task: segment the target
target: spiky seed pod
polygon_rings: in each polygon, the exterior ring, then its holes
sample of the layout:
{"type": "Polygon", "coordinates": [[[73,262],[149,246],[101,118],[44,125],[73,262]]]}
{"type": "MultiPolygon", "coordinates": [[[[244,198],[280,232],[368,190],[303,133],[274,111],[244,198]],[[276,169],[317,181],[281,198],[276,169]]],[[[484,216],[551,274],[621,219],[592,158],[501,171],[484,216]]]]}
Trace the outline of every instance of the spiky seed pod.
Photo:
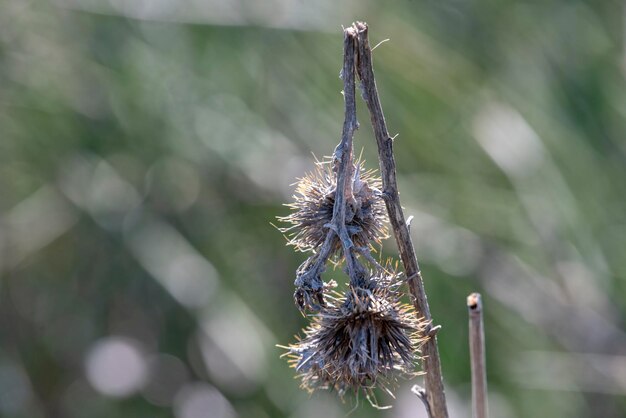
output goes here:
{"type": "Polygon", "coordinates": [[[347,391],[364,391],[368,399],[374,388],[378,387],[390,393],[390,387],[395,387],[398,375],[410,376],[414,375],[421,347],[424,341],[423,332],[425,324],[418,319],[412,306],[401,302],[400,281],[397,274],[392,271],[370,277],[369,282],[360,287],[351,286],[344,296],[337,293],[327,295],[327,306],[319,313],[314,316],[312,324],[304,330],[304,338],[287,348],[290,361],[302,380],[302,387],[310,391],[318,389],[335,389],[343,396],[347,391]]]}
{"type": "MultiPolygon", "coordinates": [[[[336,176],[332,169],[332,164],[330,160],[317,162],[315,169],[299,180],[294,197],[295,201],[287,206],[293,210],[292,214],[277,219],[292,225],[279,230],[287,235],[289,240],[288,244],[303,252],[314,251],[322,245],[328,232],[327,224],[332,221],[336,189],[336,176]]],[[[368,247],[374,242],[378,242],[387,237],[387,229],[385,225],[387,217],[385,206],[381,196],[381,180],[375,176],[375,170],[365,170],[362,161],[356,161],[352,185],[354,199],[346,210],[346,223],[348,231],[355,246],[360,247],[368,247]]],[[[334,255],[342,248],[338,239],[333,248],[334,255]]]]}

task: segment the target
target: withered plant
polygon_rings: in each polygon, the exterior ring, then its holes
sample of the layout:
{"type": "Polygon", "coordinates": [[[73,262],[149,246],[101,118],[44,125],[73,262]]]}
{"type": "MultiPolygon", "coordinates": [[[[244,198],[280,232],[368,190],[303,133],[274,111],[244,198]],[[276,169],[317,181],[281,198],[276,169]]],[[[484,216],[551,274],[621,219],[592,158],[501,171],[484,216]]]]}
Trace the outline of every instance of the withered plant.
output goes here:
{"type": "MultiPolygon", "coordinates": [[[[333,168],[332,159],[324,161],[316,161],[316,169],[298,181],[293,203],[286,205],[294,211],[288,216],[277,218],[283,222],[291,224],[293,226],[278,229],[289,237],[288,244],[303,252],[313,252],[323,244],[328,232],[328,225],[332,223],[336,189],[336,174],[333,168]]],[[[380,243],[382,239],[387,238],[386,217],[386,210],[381,195],[381,180],[375,176],[375,170],[366,170],[364,162],[356,160],[354,174],[350,180],[352,193],[350,204],[346,211],[346,228],[351,241],[356,247],[365,249],[369,248],[372,242],[380,243]]],[[[341,253],[341,242],[336,238],[331,251],[331,256],[341,253]]]]}
{"type": "Polygon", "coordinates": [[[395,385],[398,376],[410,377],[416,375],[415,365],[419,358],[419,348],[422,341],[423,324],[418,318],[412,306],[401,302],[401,276],[388,264],[386,268],[380,267],[364,275],[360,281],[351,280],[348,290],[343,294],[333,290],[327,292],[326,303],[312,318],[312,322],[304,331],[304,338],[288,347],[290,362],[299,374],[304,388],[311,391],[317,389],[334,389],[342,396],[349,390],[362,390],[374,405],[373,388],[378,387],[393,395],[391,390],[395,385]]]}
{"type": "Polygon", "coordinates": [[[399,199],[392,140],[387,130],[375,83],[366,24],[358,22],[344,30],[344,56],[342,72],[345,115],[341,140],[331,157],[317,164],[317,169],[299,180],[289,216],[278,218],[288,225],[281,229],[296,250],[310,254],[296,272],[294,300],[301,313],[310,312],[311,322],[297,342],[285,347],[287,357],[301,379],[302,387],[310,391],[321,389],[334,389],[342,396],[348,392],[363,393],[375,407],[374,389],[381,389],[392,395],[399,376],[411,377],[420,374],[418,363],[422,363],[425,376],[425,388],[417,390],[431,417],[447,417],[446,407],[435,335],[439,327],[433,327],[420,272],[399,199]],[[364,162],[354,158],[353,137],[357,128],[355,86],[357,75],[360,81],[361,94],[368,107],[378,147],[381,180],[377,179],[374,172],[365,170],[364,162]],[[389,222],[398,246],[404,270],[401,274],[392,262],[378,263],[372,255],[372,250],[387,234],[386,222],[389,222]],[[338,293],[333,282],[325,283],[321,277],[328,263],[342,267],[348,277],[346,290],[338,293]],[[409,289],[411,305],[401,301],[405,286],[409,289]]]}

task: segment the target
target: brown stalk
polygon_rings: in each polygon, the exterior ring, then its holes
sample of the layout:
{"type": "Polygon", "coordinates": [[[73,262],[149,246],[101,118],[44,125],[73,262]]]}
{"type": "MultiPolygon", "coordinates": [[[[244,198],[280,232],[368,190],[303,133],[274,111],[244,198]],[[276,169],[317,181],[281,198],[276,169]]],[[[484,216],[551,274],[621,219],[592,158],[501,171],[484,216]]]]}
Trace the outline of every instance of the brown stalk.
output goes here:
{"type": "Polygon", "coordinates": [[[329,226],[338,236],[341,241],[348,271],[350,278],[354,277],[357,262],[353,253],[353,244],[346,227],[346,206],[354,200],[352,192],[352,177],[354,169],[353,160],[353,137],[358,125],[356,113],[355,78],[356,32],[349,29],[344,32],[344,61],[342,71],[344,86],[343,90],[345,107],[345,116],[341,141],[334,151],[333,157],[337,173],[337,181],[335,203],[333,209],[333,223],[329,226]]]}
{"type": "Polygon", "coordinates": [[[488,418],[486,369],[485,360],[485,353],[482,300],[480,293],[472,293],[467,297],[467,302],[469,317],[469,337],[471,368],[472,382],[472,414],[473,418],[488,418]]]}
{"type": "Polygon", "coordinates": [[[352,160],[354,133],[358,127],[356,112],[355,80],[356,50],[356,31],[352,28],[347,28],[344,33],[344,59],[342,73],[344,87],[343,91],[345,107],[345,116],[341,140],[335,149],[333,156],[333,162],[337,175],[335,200],[332,221],[327,225],[328,233],[313,263],[306,262],[300,267],[294,284],[297,288],[295,298],[300,309],[311,308],[317,308],[315,302],[311,303],[310,298],[305,292],[311,292],[322,306],[324,305],[323,296],[323,283],[321,275],[332,252],[337,238],[341,241],[350,278],[355,277],[355,273],[360,266],[353,251],[354,246],[346,229],[346,204],[353,200],[352,189],[352,178],[354,167],[352,160]]]}
{"type": "Polygon", "coordinates": [[[396,168],[393,150],[393,141],[388,132],[383,112],[378,95],[372,64],[372,57],[368,39],[368,26],[364,23],[358,22],[349,29],[356,31],[358,42],[357,73],[361,81],[362,97],[367,104],[378,147],[380,169],[383,185],[383,193],[390,221],[405,270],[412,299],[415,308],[428,324],[426,334],[430,337],[423,346],[423,366],[425,374],[425,390],[431,416],[435,418],[447,418],[448,414],[442,377],[440,360],[437,344],[436,333],[440,327],[433,327],[431,316],[420,270],[400,202],[396,177],[396,168]]]}

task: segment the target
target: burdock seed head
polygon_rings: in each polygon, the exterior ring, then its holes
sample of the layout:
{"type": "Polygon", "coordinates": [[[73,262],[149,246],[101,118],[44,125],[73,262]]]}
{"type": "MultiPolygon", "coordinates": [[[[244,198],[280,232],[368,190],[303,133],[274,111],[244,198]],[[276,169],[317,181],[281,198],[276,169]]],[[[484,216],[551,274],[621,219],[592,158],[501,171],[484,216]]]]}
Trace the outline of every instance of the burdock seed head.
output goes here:
{"type": "MultiPolygon", "coordinates": [[[[328,232],[328,224],[332,221],[336,189],[336,177],[330,160],[317,161],[316,168],[298,181],[293,203],[287,205],[294,211],[291,215],[277,218],[291,226],[279,229],[287,235],[289,240],[288,244],[292,245],[301,252],[314,251],[322,245],[328,232]]],[[[378,242],[387,237],[386,220],[386,209],[380,193],[381,181],[375,175],[375,170],[365,170],[362,161],[356,161],[355,168],[352,178],[352,190],[354,198],[350,203],[346,211],[346,225],[353,243],[358,247],[369,247],[371,242],[378,242]]],[[[342,246],[337,239],[332,253],[337,253],[342,246]]]]}
{"type": "Polygon", "coordinates": [[[390,388],[395,386],[398,376],[412,376],[416,374],[416,364],[420,357],[420,349],[425,339],[423,335],[424,323],[418,319],[412,306],[401,302],[400,282],[396,273],[392,271],[372,274],[367,284],[357,287],[351,285],[345,295],[335,294],[335,298],[329,297],[327,306],[319,313],[314,316],[312,324],[304,330],[304,338],[288,347],[291,366],[295,368],[302,380],[302,387],[310,391],[318,389],[335,389],[342,395],[351,390],[355,392],[363,390],[368,398],[374,388],[378,387],[390,393],[390,388]]]}

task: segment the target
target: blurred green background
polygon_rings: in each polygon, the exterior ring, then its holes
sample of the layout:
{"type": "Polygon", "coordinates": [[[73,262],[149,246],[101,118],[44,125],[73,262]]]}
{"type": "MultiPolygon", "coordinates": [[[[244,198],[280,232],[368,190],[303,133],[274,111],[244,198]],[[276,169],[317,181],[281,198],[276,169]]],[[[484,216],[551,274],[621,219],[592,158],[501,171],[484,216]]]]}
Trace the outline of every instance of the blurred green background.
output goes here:
{"type": "MultiPolygon", "coordinates": [[[[342,418],[354,407],[355,398],[342,403],[332,394],[304,394],[275,344],[288,344],[306,323],[292,303],[294,271],[306,256],[293,252],[270,222],[287,213],[295,179],[313,167],[314,156],[329,155],[338,141],[343,120],[341,91],[342,27],[357,19],[369,22],[371,44],[390,38],[373,52],[381,99],[396,149],[401,195],[407,216],[413,215],[412,232],[435,322],[444,326],[438,338],[452,417],[471,416],[465,296],[475,290],[484,295],[491,417],[626,417],[626,99],[623,8],[620,2],[570,1],[322,1],[270,0],[57,0],[50,2],[3,0],[0,9],[0,417],[342,418]]],[[[388,412],[360,404],[353,417],[424,418],[423,407],[405,382],[388,412]]],[[[375,144],[363,102],[358,102],[361,127],[354,142],[372,167],[377,167],[375,144]]],[[[388,241],[385,254],[393,256],[394,242],[388,241]]]]}

